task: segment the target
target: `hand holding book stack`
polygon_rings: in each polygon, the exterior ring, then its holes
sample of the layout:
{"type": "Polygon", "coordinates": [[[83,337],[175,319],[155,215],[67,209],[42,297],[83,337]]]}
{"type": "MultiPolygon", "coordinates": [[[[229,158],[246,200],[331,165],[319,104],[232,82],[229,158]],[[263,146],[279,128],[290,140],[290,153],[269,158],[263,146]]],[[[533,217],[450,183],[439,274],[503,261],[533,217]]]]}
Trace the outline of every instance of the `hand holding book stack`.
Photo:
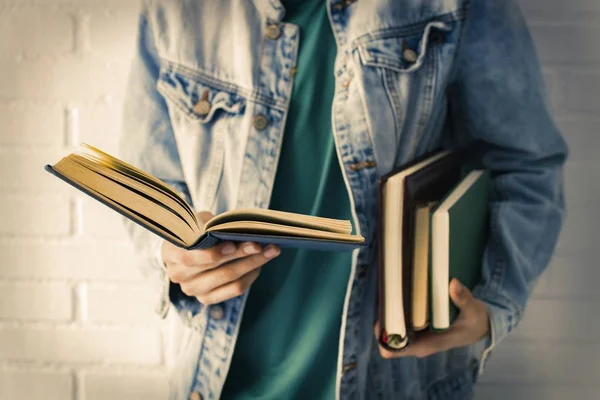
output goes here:
{"type": "Polygon", "coordinates": [[[461,152],[441,151],[424,157],[383,177],[380,186],[380,216],[379,267],[380,287],[379,310],[379,342],[386,350],[397,351],[405,348],[419,331],[429,330],[435,332],[443,331],[449,328],[459,312],[449,296],[449,284],[452,278],[456,278],[470,290],[479,280],[483,251],[487,240],[490,176],[488,171],[471,171],[464,176],[461,152]]]}

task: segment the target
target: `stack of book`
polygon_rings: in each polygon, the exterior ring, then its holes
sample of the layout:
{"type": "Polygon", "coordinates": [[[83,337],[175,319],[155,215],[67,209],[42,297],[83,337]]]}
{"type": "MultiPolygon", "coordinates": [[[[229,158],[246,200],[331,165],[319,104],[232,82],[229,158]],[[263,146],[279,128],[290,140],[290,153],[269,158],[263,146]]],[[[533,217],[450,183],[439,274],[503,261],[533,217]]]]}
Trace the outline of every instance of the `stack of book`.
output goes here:
{"type": "Polygon", "coordinates": [[[415,332],[427,329],[435,331],[448,329],[459,313],[449,297],[449,283],[452,278],[456,278],[471,290],[479,278],[484,248],[487,240],[490,181],[489,171],[475,170],[465,173],[461,153],[454,151],[438,151],[425,156],[382,177],[380,184],[379,227],[379,299],[380,343],[389,350],[399,350],[408,346],[415,332]]]}

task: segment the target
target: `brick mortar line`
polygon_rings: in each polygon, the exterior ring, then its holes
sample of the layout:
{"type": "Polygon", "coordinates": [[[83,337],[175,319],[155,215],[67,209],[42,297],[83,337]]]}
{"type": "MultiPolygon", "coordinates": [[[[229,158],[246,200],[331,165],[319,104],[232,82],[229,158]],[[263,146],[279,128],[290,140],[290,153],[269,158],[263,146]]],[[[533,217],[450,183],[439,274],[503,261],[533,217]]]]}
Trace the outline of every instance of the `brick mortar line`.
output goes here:
{"type": "Polygon", "coordinates": [[[58,330],[75,332],[80,331],[102,331],[115,333],[151,329],[156,333],[160,333],[165,328],[161,319],[157,316],[157,322],[145,323],[133,323],[129,324],[117,323],[100,323],[72,321],[67,322],[55,321],[38,321],[12,320],[0,319],[0,331],[17,329],[18,330],[45,331],[54,331],[58,330]]]}
{"type": "Polygon", "coordinates": [[[20,360],[12,361],[0,360],[0,372],[48,372],[69,373],[80,372],[84,374],[94,373],[95,374],[104,374],[113,372],[117,375],[121,374],[125,375],[132,372],[151,374],[160,374],[165,372],[165,366],[156,364],[155,365],[133,364],[97,362],[83,362],[79,363],[71,362],[61,362],[55,361],[51,362],[31,361],[20,360]]]}

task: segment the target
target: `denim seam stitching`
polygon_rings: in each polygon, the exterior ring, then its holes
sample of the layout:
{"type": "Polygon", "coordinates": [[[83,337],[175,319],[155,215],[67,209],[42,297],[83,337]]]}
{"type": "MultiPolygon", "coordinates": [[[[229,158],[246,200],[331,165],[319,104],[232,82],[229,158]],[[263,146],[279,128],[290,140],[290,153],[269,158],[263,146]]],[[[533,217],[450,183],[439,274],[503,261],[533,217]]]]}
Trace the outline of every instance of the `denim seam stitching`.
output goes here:
{"type": "Polygon", "coordinates": [[[450,23],[464,19],[466,15],[465,9],[468,2],[466,2],[460,9],[437,16],[435,16],[423,21],[412,23],[399,27],[388,28],[365,34],[360,36],[352,41],[351,46],[352,51],[361,45],[366,44],[372,41],[384,39],[400,37],[413,35],[423,31],[426,26],[432,22],[443,22],[450,23]]]}
{"type": "Polygon", "coordinates": [[[199,70],[195,70],[191,68],[174,62],[163,57],[161,57],[161,62],[166,71],[171,71],[180,73],[185,76],[205,84],[230,93],[234,95],[240,95],[246,98],[271,107],[276,108],[282,111],[286,110],[285,104],[265,95],[259,91],[245,88],[239,86],[222,80],[209,75],[199,70]]]}
{"type": "Polygon", "coordinates": [[[423,102],[423,108],[420,114],[420,117],[417,124],[417,133],[411,141],[409,148],[410,147],[411,154],[415,155],[418,145],[425,135],[425,129],[432,113],[435,88],[435,70],[436,60],[435,51],[429,51],[429,57],[424,60],[425,76],[425,84],[423,88],[424,95],[423,102]]]}

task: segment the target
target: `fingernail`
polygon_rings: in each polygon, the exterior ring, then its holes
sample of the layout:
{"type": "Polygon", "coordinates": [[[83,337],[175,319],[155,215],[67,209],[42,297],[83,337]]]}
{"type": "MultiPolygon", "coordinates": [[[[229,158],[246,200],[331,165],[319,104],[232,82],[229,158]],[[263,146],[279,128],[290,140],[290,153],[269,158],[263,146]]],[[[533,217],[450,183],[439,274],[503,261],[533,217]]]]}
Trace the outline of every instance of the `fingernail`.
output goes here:
{"type": "Polygon", "coordinates": [[[224,255],[229,255],[235,252],[236,248],[236,246],[232,243],[227,243],[222,247],[221,252],[224,255]]]}
{"type": "Polygon", "coordinates": [[[248,243],[244,245],[243,248],[244,253],[249,254],[255,254],[259,252],[260,251],[257,245],[253,243],[248,243]]]}
{"type": "Polygon", "coordinates": [[[264,251],[264,253],[263,253],[266,258],[272,258],[278,255],[280,252],[279,248],[269,245],[264,251]]]}

